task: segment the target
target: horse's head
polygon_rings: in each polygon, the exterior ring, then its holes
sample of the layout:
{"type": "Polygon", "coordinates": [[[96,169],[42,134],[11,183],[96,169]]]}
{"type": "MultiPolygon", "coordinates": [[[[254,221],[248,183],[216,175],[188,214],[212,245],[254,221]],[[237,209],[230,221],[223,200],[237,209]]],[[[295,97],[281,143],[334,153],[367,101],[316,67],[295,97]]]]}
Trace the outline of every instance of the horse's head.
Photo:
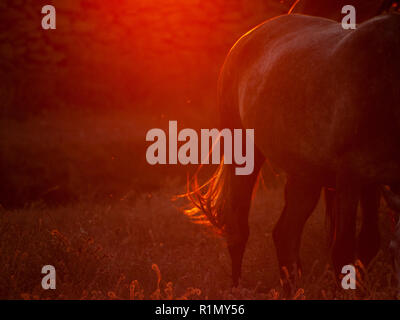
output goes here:
{"type": "Polygon", "coordinates": [[[347,5],[351,5],[356,8],[357,18],[357,22],[360,23],[380,14],[389,9],[396,0],[322,0],[297,0],[288,13],[297,13],[328,18],[337,21],[341,21],[343,17],[342,8],[347,5]]]}

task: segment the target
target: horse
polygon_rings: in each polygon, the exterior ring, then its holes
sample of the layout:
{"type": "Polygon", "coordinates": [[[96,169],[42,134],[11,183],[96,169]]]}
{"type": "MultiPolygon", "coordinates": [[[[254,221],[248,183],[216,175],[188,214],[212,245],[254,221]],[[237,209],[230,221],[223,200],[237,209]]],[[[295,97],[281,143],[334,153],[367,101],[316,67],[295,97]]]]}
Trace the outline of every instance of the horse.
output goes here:
{"type": "Polygon", "coordinates": [[[295,6],[290,15],[283,15],[264,22],[241,37],[231,49],[223,65],[218,82],[218,101],[221,128],[251,128],[255,130],[255,157],[253,174],[245,176],[234,175],[234,165],[221,163],[217,170],[205,186],[206,192],[195,183],[194,190],[188,194],[194,206],[202,210],[209,220],[224,232],[232,264],[232,279],[234,287],[238,285],[241,274],[242,261],[249,234],[248,216],[254,187],[262,165],[267,162],[287,174],[284,197],[286,205],[272,233],[282,280],[295,281],[301,274],[301,263],[299,255],[300,241],[304,225],[316,206],[323,188],[335,189],[334,195],[326,206],[331,209],[333,229],[331,251],[332,262],[336,275],[340,274],[344,265],[352,264],[357,256],[364,261],[372,259],[379,247],[379,233],[377,229],[379,185],[397,185],[400,181],[400,110],[397,106],[400,101],[399,79],[400,65],[399,57],[400,51],[400,14],[393,13],[376,16],[377,11],[365,16],[365,20],[354,30],[344,30],[338,22],[331,19],[331,14],[321,17],[294,13],[295,6]],[[356,214],[359,201],[363,210],[364,220],[357,244],[356,233],[356,214]]]}

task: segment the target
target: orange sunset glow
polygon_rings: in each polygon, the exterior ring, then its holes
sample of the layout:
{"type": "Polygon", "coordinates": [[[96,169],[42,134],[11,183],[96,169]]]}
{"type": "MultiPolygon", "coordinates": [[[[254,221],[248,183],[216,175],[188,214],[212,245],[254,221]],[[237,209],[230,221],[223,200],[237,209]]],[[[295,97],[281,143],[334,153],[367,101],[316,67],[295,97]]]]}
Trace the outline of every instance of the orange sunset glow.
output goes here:
{"type": "Polygon", "coordinates": [[[263,300],[398,299],[398,255],[392,253],[400,233],[397,210],[400,206],[397,135],[398,62],[399,42],[389,35],[397,34],[399,1],[326,0],[326,5],[309,0],[56,0],[4,0],[0,5],[0,164],[2,180],[0,191],[0,300],[263,300]],[[353,261],[361,281],[356,290],[342,290],[339,264],[347,265],[352,250],[361,252],[353,261]],[[342,28],[342,3],[357,8],[357,29],[342,28]],[[54,269],[57,281],[45,288],[43,278],[54,269]],[[50,27],[51,11],[41,12],[45,5],[55,8],[56,26],[50,27]],[[365,240],[344,245],[350,232],[365,240]],[[295,219],[288,211],[305,211],[295,219]],[[348,249],[342,256],[338,250],[344,247],[348,249]]]}

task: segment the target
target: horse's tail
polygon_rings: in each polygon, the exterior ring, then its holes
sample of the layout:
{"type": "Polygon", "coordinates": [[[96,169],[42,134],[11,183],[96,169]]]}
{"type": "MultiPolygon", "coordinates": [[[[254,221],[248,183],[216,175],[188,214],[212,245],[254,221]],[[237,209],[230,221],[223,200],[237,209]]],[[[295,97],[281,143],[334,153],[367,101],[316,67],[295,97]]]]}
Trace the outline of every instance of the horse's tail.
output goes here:
{"type": "MultiPolygon", "coordinates": [[[[242,215],[247,218],[247,214],[249,210],[253,189],[257,179],[259,171],[264,161],[264,157],[254,146],[254,171],[249,175],[235,175],[235,161],[231,164],[225,164],[223,156],[218,168],[207,182],[203,185],[198,184],[198,170],[191,182],[188,182],[188,189],[187,196],[194,206],[189,212],[202,211],[207,219],[211,223],[224,233],[234,234],[239,226],[238,215],[242,215]]],[[[225,62],[221,72],[218,84],[218,103],[220,119],[220,129],[239,129],[243,128],[241,121],[239,112],[238,93],[235,76],[235,72],[227,72],[229,62],[225,62]]],[[[246,150],[244,141],[241,150],[246,150]]]]}
{"type": "Polygon", "coordinates": [[[199,211],[203,213],[209,222],[224,233],[227,222],[227,214],[231,211],[230,204],[231,206],[232,190],[231,179],[233,178],[231,170],[232,165],[225,165],[222,159],[222,162],[212,176],[203,186],[198,183],[198,176],[199,170],[194,176],[192,182],[188,182],[188,190],[187,195],[189,199],[194,206],[195,207],[186,212],[192,214],[199,211]]]}

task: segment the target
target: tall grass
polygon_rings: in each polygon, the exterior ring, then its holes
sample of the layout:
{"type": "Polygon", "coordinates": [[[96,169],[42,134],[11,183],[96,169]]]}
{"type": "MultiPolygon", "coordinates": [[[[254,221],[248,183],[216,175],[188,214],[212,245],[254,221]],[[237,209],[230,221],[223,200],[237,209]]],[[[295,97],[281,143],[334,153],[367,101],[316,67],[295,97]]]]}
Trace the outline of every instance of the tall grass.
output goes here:
{"type": "MultiPolygon", "coordinates": [[[[224,241],[204,225],[193,224],[170,200],[172,195],[182,189],[179,185],[171,185],[166,188],[137,198],[134,204],[121,203],[110,205],[88,202],[54,208],[50,208],[39,203],[23,209],[2,211],[0,215],[0,263],[2,270],[0,277],[0,298],[5,299],[279,299],[283,297],[278,280],[276,261],[271,235],[272,228],[280,210],[282,189],[260,192],[256,198],[251,214],[251,235],[245,257],[241,288],[230,290],[230,263],[224,241]],[[54,265],[57,273],[57,290],[43,290],[41,286],[41,267],[48,264],[54,265]]],[[[308,225],[303,238],[302,256],[305,269],[302,285],[293,298],[300,299],[391,299],[395,297],[395,284],[389,254],[386,249],[387,235],[381,251],[369,270],[363,284],[354,291],[345,291],[337,288],[329,263],[324,239],[322,210],[321,205],[308,225]]],[[[386,221],[382,219],[383,228],[387,228],[386,221]]]]}

